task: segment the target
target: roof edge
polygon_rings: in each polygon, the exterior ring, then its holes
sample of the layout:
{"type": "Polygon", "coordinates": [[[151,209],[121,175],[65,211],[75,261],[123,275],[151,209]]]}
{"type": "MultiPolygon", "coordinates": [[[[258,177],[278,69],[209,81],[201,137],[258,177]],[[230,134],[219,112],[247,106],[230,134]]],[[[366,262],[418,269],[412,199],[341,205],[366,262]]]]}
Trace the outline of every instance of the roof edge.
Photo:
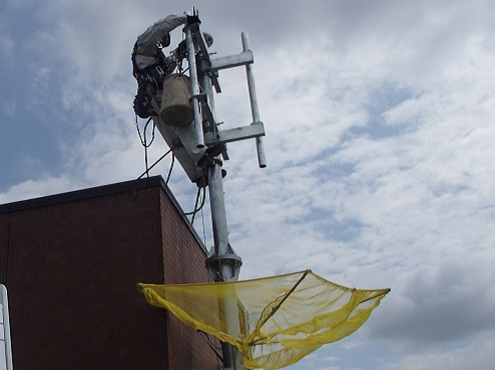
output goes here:
{"type": "Polygon", "coordinates": [[[189,221],[179,203],[164,181],[161,175],[132,180],[117,183],[99,186],[57,194],[2,204],[0,206],[0,214],[5,214],[53,205],[57,205],[76,201],[84,199],[89,199],[129,191],[139,190],[151,187],[161,187],[173,204],[203,250],[207,254],[207,249],[194,228],[189,221]]]}
{"type": "MultiPolygon", "coordinates": [[[[83,199],[93,198],[117,193],[125,191],[139,190],[145,188],[155,186],[160,186],[164,188],[169,196],[174,197],[167,188],[161,176],[154,176],[152,177],[127,181],[106,185],[99,186],[56,194],[7,203],[0,205],[0,214],[31,209],[50,205],[54,205],[71,202],[83,199]]],[[[174,202],[178,205],[177,201],[174,202]]]]}

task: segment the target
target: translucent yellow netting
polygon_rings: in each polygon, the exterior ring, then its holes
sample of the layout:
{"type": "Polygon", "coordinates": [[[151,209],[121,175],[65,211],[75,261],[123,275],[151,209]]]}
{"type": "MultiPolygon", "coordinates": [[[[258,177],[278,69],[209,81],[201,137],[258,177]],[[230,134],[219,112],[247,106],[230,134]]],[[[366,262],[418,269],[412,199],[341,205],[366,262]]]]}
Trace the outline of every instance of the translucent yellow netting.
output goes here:
{"type": "Polygon", "coordinates": [[[165,308],[187,324],[195,328],[215,336],[221,340],[236,346],[242,355],[245,368],[279,369],[294,363],[324,344],[337,341],[357,330],[367,319],[373,310],[390,289],[364,290],[344,287],[330,282],[307,270],[300,272],[253,280],[217,283],[170,285],[138,284],[139,290],[143,292],[148,302],[152,305],[165,308]],[[240,322],[237,326],[229,323],[240,322]]]}

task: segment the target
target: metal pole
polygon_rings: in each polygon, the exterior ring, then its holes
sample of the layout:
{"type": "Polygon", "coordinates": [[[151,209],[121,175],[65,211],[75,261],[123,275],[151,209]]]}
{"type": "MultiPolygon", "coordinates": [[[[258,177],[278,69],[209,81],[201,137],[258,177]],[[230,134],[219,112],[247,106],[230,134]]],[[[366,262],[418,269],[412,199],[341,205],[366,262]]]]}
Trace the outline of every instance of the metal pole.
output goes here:
{"type": "Polygon", "coordinates": [[[197,73],[196,56],[194,44],[192,36],[192,32],[190,26],[185,27],[186,35],[186,42],[188,54],[188,58],[192,91],[192,103],[194,115],[194,126],[195,130],[196,142],[198,148],[202,148],[205,146],[204,139],[203,129],[199,106],[200,91],[197,73]]]}
{"type": "Polygon", "coordinates": [[[10,326],[9,313],[8,302],[7,291],[6,287],[2,284],[0,284],[1,293],[0,296],[0,303],[2,306],[2,316],[3,322],[4,342],[5,362],[7,370],[13,370],[12,350],[11,345],[10,326]]]}
{"type": "MultiPolygon", "coordinates": [[[[211,164],[206,168],[209,192],[214,244],[212,256],[207,261],[207,265],[210,270],[214,272],[216,281],[233,281],[237,280],[241,263],[241,259],[235,254],[230,246],[229,241],[226,211],[223,186],[221,162],[219,158],[215,158],[211,164]]],[[[234,290],[231,294],[227,295],[222,303],[222,310],[229,330],[235,333],[240,333],[240,329],[238,309],[236,292],[234,290]]],[[[215,116],[214,105],[214,97],[211,79],[204,69],[210,64],[205,61],[209,58],[208,55],[202,55],[197,65],[198,69],[196,74],[199,78],[203,92],[206,94],[205,104],[208,104],[211,113],[213,117],[215,116]]],[[[227,343],[222,343],[223,364],[225,370],[244,370],[241,357],[236,349],[231,345],[227,343]]],[[[203,117],[202,121],[207,121],[206,110],[202,109],[203,117]]],[[[210,122],[211,126],[209,130],[216,131],[215,122],[210,122]]]]}
{"type": "MultiPolygon", "coordinates": [[[[251,111],[252,115],[253,123],[257,123],[261,121],[259,111],[256,93],[255,82],[251,64],[246,64],[246,72],[248,84],[249,95],[251,106],[251,111]]],[[[259,167],[262,168],[266,167],[266,161],[264,147],[262,138],[258,137],[256,140],[259,167]]],[[[249,51],[249,42],[247,33],[243,31],[242,35],[242,39],[243,51],[245,52],[249,51]]]]}
{"type": "MultiPolygon", "coordinates": [[[[215,272],[216,281],[233,281],[237,280],[240,265],[238,257],[233,253],[229,245],[228,236],[227,220],[226,215],[220,164],[214,162],[207,170],[208,182],[210,198],[214,243],[214,252],[212,257],[209,261],[209,268],[215,272]]],[[[240,333],[239,319],[236,294],[234,290],[224,301],[222,307],[225,319],[230,331],[236,333],[240,333]]],[[[240,370],[244,369],[242,362],[235,348],[227,343],[222,343],[224,369],[233,369],[240,370]]]]}
{"type": "MultiPolygon", "coordinates": [[[[239,273],[240,265],[240,258],[235,254],[230,246],[229,241],[226,210],[224,196],[221,163],[216,159],[207,169],[207,173],[214,244],[213,254],[207,262],[209,269],[214,272],[216,281],[236,281],[239,273]]],[[[233,332],[240,333],[239,319],[236,294],[234,290],[229,296],[231,299],[227,297],[223,303],[224,316],[229,329],[233,332]]],[[[222,349],[224,365],[224,369],[233,369],[240,370],[244,369],[239,355],[236,349],[228,343],[222,343],[222,349]]],[[[202,87],[207,91],[212,87],[208,80],[202,87]]]]}
{"type": "MultiPolygon", "coordinates": [[[[223,255],[228,254],[228,246],[229,242],[228,237],[228,231],[223,189],[223,185],[221,177],[221,166],[217,163],[215,163],[208,168],[208,180],[211,212],[212,216],[212,223],[215,253],[217,255],[223,255]]],[[[225,275],[221,274],[224,281],[230,281],[229,274],[225,275]]]]}

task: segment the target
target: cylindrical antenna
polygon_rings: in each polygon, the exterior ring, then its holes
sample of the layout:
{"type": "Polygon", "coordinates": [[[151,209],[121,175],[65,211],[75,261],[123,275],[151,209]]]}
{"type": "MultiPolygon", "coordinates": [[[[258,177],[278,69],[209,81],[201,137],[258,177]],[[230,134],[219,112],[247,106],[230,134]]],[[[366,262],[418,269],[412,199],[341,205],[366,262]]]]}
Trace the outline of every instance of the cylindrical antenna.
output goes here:
{"type": "Polygon", "coordinates": [[[194,43],[191,30],[189,26],[185,27],[186,35],[186,42],[187,46],[189,67],[191,83],[192,94],[191,101],[193,107],[194,117],[194,125],[196,140],[196,145],[199,149],[205,147],[203,128],[199,105],[200,93],[200,88],[198,80],[197,71],[195,50],[194,43]]]}
{"type": "MultiPolygon", "coordinates": [[[[261,122],[260,117],[258,106],[254,77],[251,64],[246,64],[246,71],[248,86],[251,109],[253,123],[261,122]]],[[[264,147],[262,138],[258,137],[256,140],[259,167],[262,168],[266,167],[266,161],[264,147]]],[[[243,31],[242,35],[242,39],[243,51],[245,52],[249,51],[249,42],[247,33],[243,31]]]]}

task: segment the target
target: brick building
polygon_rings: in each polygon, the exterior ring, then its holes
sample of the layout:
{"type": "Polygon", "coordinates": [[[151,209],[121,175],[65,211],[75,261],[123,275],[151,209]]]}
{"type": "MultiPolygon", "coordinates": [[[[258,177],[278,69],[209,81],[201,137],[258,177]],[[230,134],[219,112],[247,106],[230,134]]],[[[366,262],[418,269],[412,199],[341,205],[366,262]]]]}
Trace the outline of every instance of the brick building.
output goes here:
{"type": "Polygon", "coordinates": [[[208,281],[208,275],[205,266],[206,250],[160,176],[132,181],[18,202],[0,205],[0,282],[8,286],[14,367],[17,370],[69,370],[87,369],[122,370],[203,370],[218,369],[219,363],[216,355],[204,335],[182,324],[164,310],[149,306],[136,287],[137,282],[176,284],[208,281]]]}

